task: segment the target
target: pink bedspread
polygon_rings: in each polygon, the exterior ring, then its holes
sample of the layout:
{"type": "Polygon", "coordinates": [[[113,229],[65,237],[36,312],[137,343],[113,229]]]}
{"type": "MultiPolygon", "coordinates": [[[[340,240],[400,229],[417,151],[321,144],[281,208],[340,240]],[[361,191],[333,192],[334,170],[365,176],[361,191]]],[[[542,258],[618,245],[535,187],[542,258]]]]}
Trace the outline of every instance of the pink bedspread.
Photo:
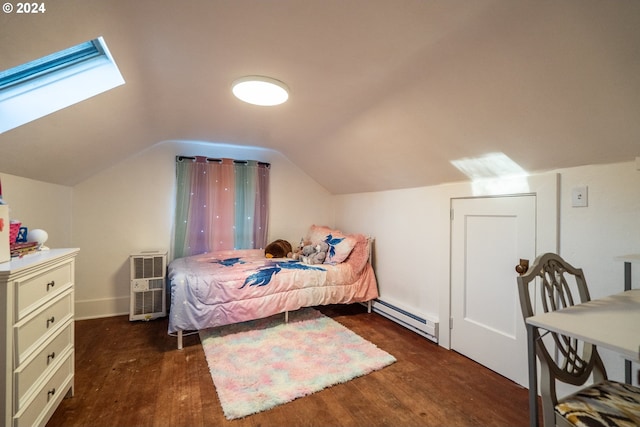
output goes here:
{"type": "Polygon", "coordinates": [[[177,259],[169,264],[169,277],[171,289],[171,300],[169,324],[169,332],[196,330],[251,320],[310,306],[368,301],[378,297],[377,284],[373,270],[368,261],[369,246],[366,237],[362,236],[345,262],[336,265],[328,264],[310,265],[287,258],[265,258],[263,250],[222,251],[177,259]]]}

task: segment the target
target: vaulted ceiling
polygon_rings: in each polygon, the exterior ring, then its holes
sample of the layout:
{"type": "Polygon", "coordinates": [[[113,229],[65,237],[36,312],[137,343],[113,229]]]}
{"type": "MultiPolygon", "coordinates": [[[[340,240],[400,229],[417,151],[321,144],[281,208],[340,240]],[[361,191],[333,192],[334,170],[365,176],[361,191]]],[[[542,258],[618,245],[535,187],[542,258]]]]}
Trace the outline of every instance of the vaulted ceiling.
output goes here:
{"type": "Polygon", "coordinates": [[[640,1],[633,0],[213,0],[58,0],[46,2],[45,14],[0,13],[0,71],[99,36],[104,36],[127,84],[0,135],[0,172],[71,186],[135,153],[164,140],[192,140],[265,147],[279,151],[334,194],[432,185],[467,179],[450,161],[501,152],[530,172],[582,165],[629,161],[640,155],[640,1]],[[270,108],[247,105],[231,96],[230,85],[238,77],[257,74],[283,80],[290,88],[290,102],[270,108]]]}

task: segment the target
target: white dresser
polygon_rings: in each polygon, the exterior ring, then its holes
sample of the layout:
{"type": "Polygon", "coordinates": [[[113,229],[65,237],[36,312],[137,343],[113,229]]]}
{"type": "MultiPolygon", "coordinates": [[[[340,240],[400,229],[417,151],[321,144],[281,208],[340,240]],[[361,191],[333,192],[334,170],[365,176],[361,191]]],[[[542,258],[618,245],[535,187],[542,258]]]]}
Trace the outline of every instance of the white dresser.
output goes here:
{"type": "Polygon", "coordinates": [[[36,426],[45,425],[63,398],[73,394],[74,376],[74,278],[75,258],[80,249],[52,249],[28,255],[0,264],[0,335],[2,343],[0,347],[0,364],[3,368],[0,374],[0,386],[4,385],[0,392],[0,424],[4,426],[36,426]]]}

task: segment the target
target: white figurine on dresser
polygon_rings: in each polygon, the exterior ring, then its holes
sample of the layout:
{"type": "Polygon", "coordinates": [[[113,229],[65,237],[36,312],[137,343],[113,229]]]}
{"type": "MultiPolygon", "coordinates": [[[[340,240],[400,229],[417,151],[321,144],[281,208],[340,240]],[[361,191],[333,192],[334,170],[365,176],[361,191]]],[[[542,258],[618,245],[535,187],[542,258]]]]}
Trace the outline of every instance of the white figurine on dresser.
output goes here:
{"type": "Polygon", "coordinates": [[[44,426],[64,397],[73,395],[74,377],[74,276],[75,258],[80,249],[52,249],[31,254],[0,264],[0,302],[2,313],[0,317],[0,358],[3,369],[0,374],[0,385],[4,385],[0,392],[0,424],[6,426],[44,426]]]}

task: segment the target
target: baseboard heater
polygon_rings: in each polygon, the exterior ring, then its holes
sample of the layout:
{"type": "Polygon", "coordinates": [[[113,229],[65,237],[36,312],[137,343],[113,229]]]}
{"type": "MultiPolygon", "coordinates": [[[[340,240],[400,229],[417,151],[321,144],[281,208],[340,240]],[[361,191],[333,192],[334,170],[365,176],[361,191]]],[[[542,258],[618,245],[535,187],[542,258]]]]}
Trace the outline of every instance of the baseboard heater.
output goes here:
{"type": "Polygon", "coordinates": [[[439,323],[433,319],[429,319],[424,316],[417,315],[386,301],[376,299],[373,303],[373,311],[411,330],[428,339],[437,343],[438,341],[438,327],[439,323]]]}

